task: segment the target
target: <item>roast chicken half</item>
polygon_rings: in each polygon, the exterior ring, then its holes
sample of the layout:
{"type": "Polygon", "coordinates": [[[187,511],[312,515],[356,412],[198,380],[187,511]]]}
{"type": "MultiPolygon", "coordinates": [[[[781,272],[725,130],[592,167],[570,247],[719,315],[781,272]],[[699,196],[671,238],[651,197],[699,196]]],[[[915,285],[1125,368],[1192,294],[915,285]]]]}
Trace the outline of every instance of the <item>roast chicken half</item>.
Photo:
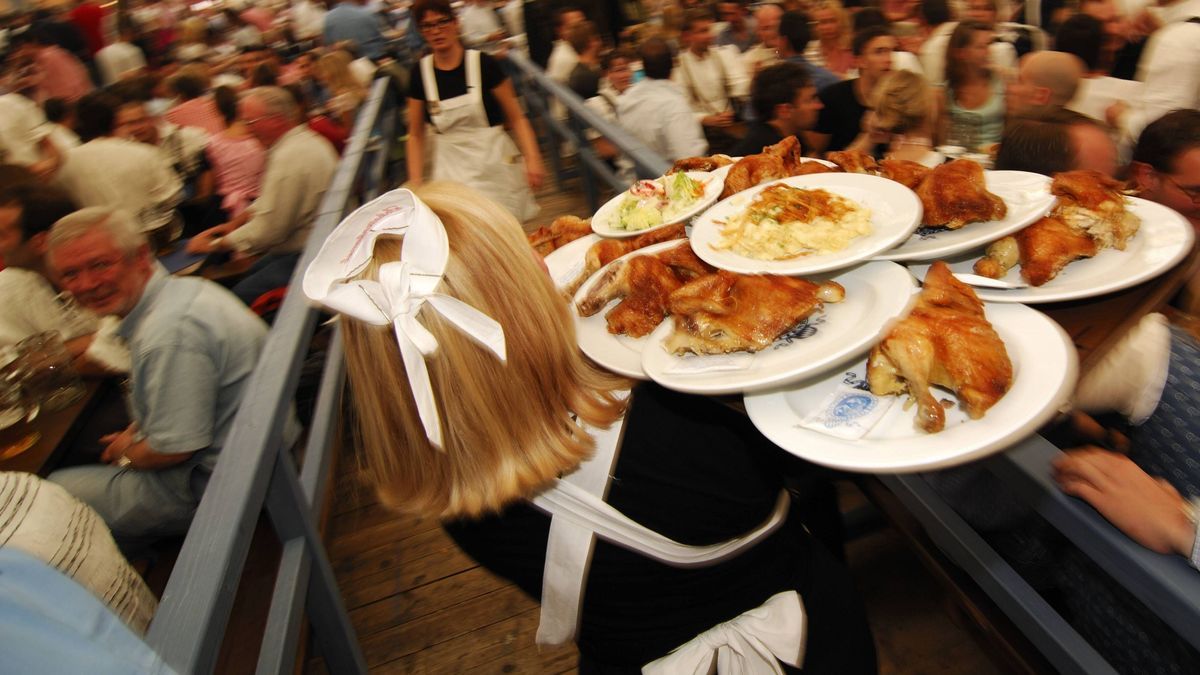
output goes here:
{"type": "Polygon", "coordinates": [[[937,433],[945,427],[945,415],[941,403],[930,390],[931,385],[951,389],[971,419],[981,418],[1009,389],[1012,383],[1012,366],[1004,344],[984,315],[982,304],[970,287],[956,279],[944,262],[938,261],[932,265],[924,280],[924,286],[909,314],[897,323],[869,355],[867,375],[872,394],[881,395],[907,394],[916,401],[919,410],[914,425],[928,433],[937,433]]]}

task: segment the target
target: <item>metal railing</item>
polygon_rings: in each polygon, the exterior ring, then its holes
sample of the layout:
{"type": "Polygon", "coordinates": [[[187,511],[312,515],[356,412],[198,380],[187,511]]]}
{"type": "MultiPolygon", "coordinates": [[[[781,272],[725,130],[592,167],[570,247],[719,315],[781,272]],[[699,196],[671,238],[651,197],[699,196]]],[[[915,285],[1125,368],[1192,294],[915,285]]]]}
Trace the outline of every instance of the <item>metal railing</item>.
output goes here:
{"type": "MultiPolygon", "coordinates": [[[[282,545],[282,555],[257,666],[258,674],[293,672],[302,617],[305,610],[317,644],[332,673],[366,673],[366,667],[315,523],[326,489],[345,369],[339,331],[331,339],[300,471],[282,438],[283,424],[290,409],[318,315],[299,291],[287,295],[268,336],[258,364],[248,383],[226,443],[188,533],[145,640],[169,666],[181,673],[208,673],[214,670],[255,527],[264,508],[282,545]]],[[[353,133],[322,203],[307,246],[291,280],[291,287],[299,290],[303,273],[330,231],[358,201],[372,198],[379,193],[388,145],[393,138],[394,102],[389,96],[386,80],[378,79],[359,114],[353,133]]]]}
{"type": "Polygon", "coordinates": [[[558,141],[570,144],[576,149],[582,170],[580,175],[589,207],[593,213],[600,206],[600,193],[597,178],[618,193],[630,187],[595,151],[586,137],[587,128],[593,129],[615,146],[632,163],[639,177],[652,178],[665,174],[670,167],[670,163],[639,141],[623,128],[606,120],[587,106],[581,98],[570,89],[551,79],[537,66],[520,53],[513,51],[507,56],[521,74],[520,91],[533,118],[539,119],[552,134],[547,145],[550,162],[561,190],[567,174],[558,153],[558,141]],[[550,113],[549,100],[558,100],[570,112],[565,123],[550,113]]]}

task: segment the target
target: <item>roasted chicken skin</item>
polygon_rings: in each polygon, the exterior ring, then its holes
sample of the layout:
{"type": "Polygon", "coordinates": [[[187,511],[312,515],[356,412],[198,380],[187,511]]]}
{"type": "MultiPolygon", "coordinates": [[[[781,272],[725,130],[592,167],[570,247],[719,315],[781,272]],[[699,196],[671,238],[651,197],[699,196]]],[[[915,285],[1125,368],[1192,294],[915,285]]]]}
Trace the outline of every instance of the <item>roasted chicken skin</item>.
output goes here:
{"type": "Polygon", "coordinates": [[[668,300],[671,293],[681,287],[682,283],[668,266],[653,256],[634,256],[611,264],[578,304],[579,313],[583,316],[593,316],[613,299],[619,297],[623,300],[605,315],[609,332],[615,334],[625,334],[635,338],[644,336],[653,331],[666,315],[668,300]]]}
{"type": "Polygon", "coordinates": [[[535,231],[527,234],[527,238],[536,251],[543,257],[570,242],[588,235],[592,232],[590,220],[567,215],[555,219],[548,227],[542,227],[535,231]]]}
{"type": "Polygon", "coordinates": [[[884,159],[879,162],[880,174],[884,177],[897,182],[915,191],[932,169],[914,161],[908,160],[884,159]]]}
{"type": "Polygon", "coordinates": [[[845,172],[867,174],[874,175],[878,173],[879,166],[874,158],[870,154],[855,150],[826,152],[826,159],[834,163],[845,172]]]}
{"type": "Polygon", "coordinates": [[[877,395],[897,395],[907,393],[918,405],[915,427],[930,433],[940,432],[945,426],[945,411],[929,387],[940,386],[953,390],[964,409],[972,419],[979,419],[1008,391],[1012,383],[1012,366],[1003,342],[984,315],[983,306],[971,288],[956,279],[945,262],[938,261],[932,265],[924,280],[924,286],[908,315],[894,325],[880,343],[873,348],[868,359],[867,378],[872,392],[877,395]]]}
{"type": "Polygon", "coordinates": [[[727,165],[732,164],[734,160],[727,155],[718,154],[710,156],[682,158],[676,161],[667,173],[670,174],[681,172],[694,171],[703,171],[710,172],[727,165]]]}
{"type": "Polygon", "coordinates": [[[714,274],[700,277],[686,284],[671,294],[667,310],[674,316],[675,330],[663,346],[672,353],[720,354],[741,351],[756,352],[768,346],[781,335],[822,307],[823,302],[839,302],[844,296],[844,289],[835,282],[814,283],[800,278],[768,275],[745,275],[719,270],[714,274]]]}
{"type": "Polygon", "coordinates": [[[931,171],[915,190],[922,203],[924,211],[923,225],[958,229],[969,223],[1003,219],[1007,213],[1007,207],[1003,199],[987,191],[982,168],[978,163],[968,160],[960,159],[939,166],[931,171]]]}
{"type": "Polygon", "coordinates": [[[589,277],[605,265],[629,253],[647,246],[685,237],[684,224],[680,223],[658,229],[636,237],[616,239],[604,239],[594,244],[585,255],[584,267],[579,276],[566,287],[565,292],[569,299],[589,277]]]}
{"type": "Polygon", "coordinates": [[[800,174],[809,163],[803,161],[800,145],[795,136],[787,136],[775,145],[764,147],[762,153],[746,156],[736,162],[727,173],[720,199],[724,199],[743,190],[756,186],[765,182],[800,174]]]}
{"type": "Polygon", "coordinates": [[[1020,231],[1016,235],[999,240],[988,247],[986,256],[975,263],[975,273],[993,278],[1002,278],[1015,263],[1021,263],[1021,277],[1033,286],[1040,286],[1053,279],[1070,263],[1076,260],[1095,256],[1099,250],[1096,241],[1086,233],[1052,216],[1047,216],[1020,231]],[[1010,252],[1014,243],[1016,248],[1016,260],[1010,252]]]}
{"type": "Polygon", "coordinates": [[[1126,210],[1120,183],[1100,172],[1088,170],[1077,170],[1055,174],[1050,191],[1060,199],[1055,214],[1067,224],[1086,231],[1101,248],[1113,248],[1124,250],[1128,239],[1135,235],[1140,225],[1140,219],[1126,210]]]}

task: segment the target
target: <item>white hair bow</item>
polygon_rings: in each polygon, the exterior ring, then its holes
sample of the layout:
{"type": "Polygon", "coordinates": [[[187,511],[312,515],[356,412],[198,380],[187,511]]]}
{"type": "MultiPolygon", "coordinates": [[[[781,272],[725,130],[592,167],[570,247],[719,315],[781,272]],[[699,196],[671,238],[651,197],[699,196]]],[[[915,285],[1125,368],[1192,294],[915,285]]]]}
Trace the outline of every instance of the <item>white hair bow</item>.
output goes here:
{"type": "Polygon", "coordinates": [[[441,220],[409,190],[399,189],[388,193],[359,208],[334,229],[305,273],[303,287],[306,297],[333,310],[374,325],[392,324],[408,376],[409,384],[429,441],[440,449],[443,445],[442,429],[425,360],[437,352],[438,344],[433,335],[417,320],[421,308],[427,305],[465,334],[505,362],[506,349],[503,329],[494,319],[458,299],[437,292],[449,258],[448,238],[441,220]],[[373,254],[374,243],[381,236],[404,236],[401,260],[381,265],[378,280],[348,280],[365,270],[373,254]]]}

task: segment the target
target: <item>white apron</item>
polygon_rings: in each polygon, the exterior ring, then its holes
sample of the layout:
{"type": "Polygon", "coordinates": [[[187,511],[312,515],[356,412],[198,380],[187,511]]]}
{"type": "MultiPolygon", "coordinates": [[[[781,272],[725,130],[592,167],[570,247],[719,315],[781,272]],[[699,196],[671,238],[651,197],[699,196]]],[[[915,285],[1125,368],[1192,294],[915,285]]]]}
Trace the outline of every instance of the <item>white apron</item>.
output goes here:
{"type": "Polygon", "coordinates": [[[505,207],[522,223],[537,215],[538,208],[527,182],[523,159],[517,147],[502,125],[489,126],[483,100],[479,51],[466,49],[464,58],[467,93],[442,101],[438,91],[432,55],[424,56],[420,62],[427,109],[437,138],[434,143],[433,179],[460,182],[473,188],[505,207]]]}
{"type": "MultiPolygon", "coordinates": [[[[552,515],[547,547],[537,641],[540,645],[565,643],[575,637],[596,536],[659,561],[679,567],[707,566],[730,559],[769,536],[785,522],[789,502],[786,491],[782,492],[770,517],[751,532],[711,547],[682,545],[637,523],[604,502],[622,439],[624,418],[606,430],[590,429],[596,442],[595,456],[532,501],[534,506],[552,515]]],[[[798,668],[802,663],[807,631],[806,617],[799,593],[789,591],[776,594],[761,606],[716,626],[643,668],[646,674],[665,675],[718,672],[724,675],[782,673],[778,660],[798,668]]]]}

